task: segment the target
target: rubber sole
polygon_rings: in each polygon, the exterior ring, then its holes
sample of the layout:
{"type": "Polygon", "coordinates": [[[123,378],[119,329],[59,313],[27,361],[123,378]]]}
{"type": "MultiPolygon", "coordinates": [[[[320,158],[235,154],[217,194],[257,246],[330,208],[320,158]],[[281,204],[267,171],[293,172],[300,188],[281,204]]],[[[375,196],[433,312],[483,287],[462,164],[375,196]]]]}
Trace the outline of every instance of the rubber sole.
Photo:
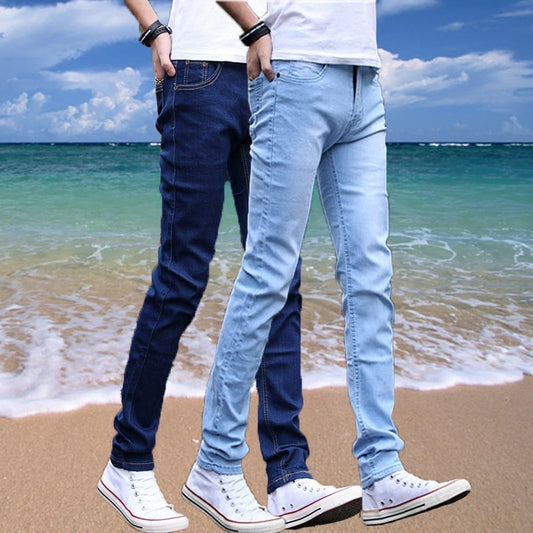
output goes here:
{"type": "Polygon", "coordinates": [[[185,499],[196,507],[210,518],[221,528],[230,533],[277,533],[285,529],[285,523],[283,519],[277,518],[260,522],[238,522],[228,519],[212,506],[205,500],[195,493],[185,484],[182,489],[182,494],[185,499]]]}
{"type": "Polygon", "coordinates": [[[287,529],[297,529],[303,527],[309,527],[331,523],[344,520],[356,515],[361,511],[362,497],[361,487],[355,486],[340,489],[296,511],[279,515],[285,520],[287,529]]]}
{"type": "Polygon", "coordinates": [[[442,485],[431,492],[418,497],[397,506],[376,510],[361,511],[361,515],[363,522],[367,525],[380,525],[398,520],[458,501],[464,497],[471,491],[471,487],[468,481],[460,479],[461,480],[454,480],[442,485]]]}
{"type": "Polygon", "coordinates": [[[143,519],[132,514],[126,506],[100,479],[97,485],[98,493],[125,519],[129,526],[139,531],[150,533],[172,533],[184,530],[188,528],[189,522],[187,518],[182,515],[176,518],[158,520],[148,519],[143,519]]]}

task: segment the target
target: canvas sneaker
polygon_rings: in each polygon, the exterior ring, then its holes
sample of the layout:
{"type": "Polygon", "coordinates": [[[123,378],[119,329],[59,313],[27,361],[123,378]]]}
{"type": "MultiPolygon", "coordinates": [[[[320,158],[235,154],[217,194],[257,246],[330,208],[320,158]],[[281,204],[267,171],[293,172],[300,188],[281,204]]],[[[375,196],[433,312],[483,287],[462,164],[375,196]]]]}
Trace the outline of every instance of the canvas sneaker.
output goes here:
{"type": "Polygon", "coordinates": [[[471,489],[469,482],[463,479],[458,479],[442,483],[430,480],[423,480],[403,470],[386,477],[378,481],[371,486],[363,490],[363,508],[361,513],[363,521],[366,525],[375,525],[387,523],[429,510],[442,505],[451,503],[467,495],[471,489]]]}
{"type": "Polygon", "coordinates": [[[281,517],[286,521],[286,528],[295,528],[303,525],[310,526],[334,522],[346,519],[359,513],[361,509],[361,502],[362,492],[360,486],[350,486],[342,488],[337,488],[333,486],[325,486],[313,479],[304,478],[291,481],[272,492],[268,497],[268,512],[281,517]]]}
{"type": "Polygon", "coordinates": [[[173,506],[166,501],[158,485],[153,471],[147,471],[139,472],[126,470],[114,467],[109,461],[97,485],[98,493],[119,512],[132,528],[150,533],[169,533],[186,529],[189,523],[186,517],[174,511],[173,506]]]}
{"type": "Polygon", "coordinates": [[[216,524],[226,531],[241,533],[253,532],[262,533],[277,533],[286,528],[284,520],[267,512],[265,508],[260,506],[247,485],[243,475],[224,475],[203,469],[195,463],[187,481],[182,490],[183,497],[210,517],[216,524]]]}

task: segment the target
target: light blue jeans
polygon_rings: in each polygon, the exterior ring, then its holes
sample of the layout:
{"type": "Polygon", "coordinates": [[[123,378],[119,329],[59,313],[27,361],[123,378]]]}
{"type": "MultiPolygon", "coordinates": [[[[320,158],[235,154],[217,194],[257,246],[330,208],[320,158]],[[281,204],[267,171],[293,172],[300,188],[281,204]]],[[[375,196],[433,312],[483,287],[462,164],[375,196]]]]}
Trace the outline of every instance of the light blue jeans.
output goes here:
{"type": "MultiPolygon", "coordinates": [[[[336,275],[342,289],[342,308],[345,319],[345,340],[349,397],[356,417],[357,439],[352,450],[358,460],[362,487],[367,486],[402,467],[398,455],[403,446],[392,420],[394,397],[394,369],[392,347],[393,306],[390,299],[391,257],[386,243],[388,236],[388,196],[386,186],[386,156],[384,108],[376,68],[287,61],[273,61],[276,78],[270,83],[262,75],[250,83],[249,96],[251,108],[252,164],[250,207],[246,251],[227,309],[207,390],[203,418],[203,438],[198,457],[200,467],[226,474],[240,473],[242,459],[248,451],[245,441],[250,392],[268,336],[272,319],[284,304],[297,263],[309,213],[315,177],[318,181],[322,202],[337,255],[336,275]]],[[[332,435],[332,454],[336,448],[332,435]]]]}

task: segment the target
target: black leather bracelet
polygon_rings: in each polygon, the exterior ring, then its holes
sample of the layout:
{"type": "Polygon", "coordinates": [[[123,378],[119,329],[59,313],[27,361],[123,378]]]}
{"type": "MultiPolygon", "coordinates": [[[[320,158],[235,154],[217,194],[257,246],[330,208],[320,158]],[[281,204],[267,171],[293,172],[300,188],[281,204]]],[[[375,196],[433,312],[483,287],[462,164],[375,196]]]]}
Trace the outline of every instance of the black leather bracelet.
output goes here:
{"type": "Polygon", "coordinates": [[[145,46],[150,47],[152,42],[155,38],[163,33],[172,34],[172,29],[164,25],[158,20],[157,20],[149,26],[141,35],[138,40],[145,46]]]}
{"type": "Polygon", "coordinates": [[[260,38],[270,33],[270,30],[263,20],[254,25],[240,36],[241,41],[244,45],[249,46],[260,38]]]}

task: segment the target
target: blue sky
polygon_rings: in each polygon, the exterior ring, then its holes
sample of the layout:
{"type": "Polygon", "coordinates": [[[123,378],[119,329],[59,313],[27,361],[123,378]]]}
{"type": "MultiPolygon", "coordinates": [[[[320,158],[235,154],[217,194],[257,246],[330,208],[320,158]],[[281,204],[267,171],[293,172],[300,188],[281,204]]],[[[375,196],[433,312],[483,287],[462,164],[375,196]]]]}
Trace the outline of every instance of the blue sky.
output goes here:
{"type": "MultiPolygon", "coordinates": [[[[500,141],[533,142],[533,0],[378,0],[378,38],[383,65],[381,77],[387,109],[389,141],[500,141]]],[[[46,0],[0,0],[0,142],[99,141],[158,141],[154,126],[155,106],[149,50],[137,42],[137,23],[120,0],[65,0],[61,2],[46,0]]],[[[167,19],[171,1],[152,2],[162,21],[167,19]]]]}

